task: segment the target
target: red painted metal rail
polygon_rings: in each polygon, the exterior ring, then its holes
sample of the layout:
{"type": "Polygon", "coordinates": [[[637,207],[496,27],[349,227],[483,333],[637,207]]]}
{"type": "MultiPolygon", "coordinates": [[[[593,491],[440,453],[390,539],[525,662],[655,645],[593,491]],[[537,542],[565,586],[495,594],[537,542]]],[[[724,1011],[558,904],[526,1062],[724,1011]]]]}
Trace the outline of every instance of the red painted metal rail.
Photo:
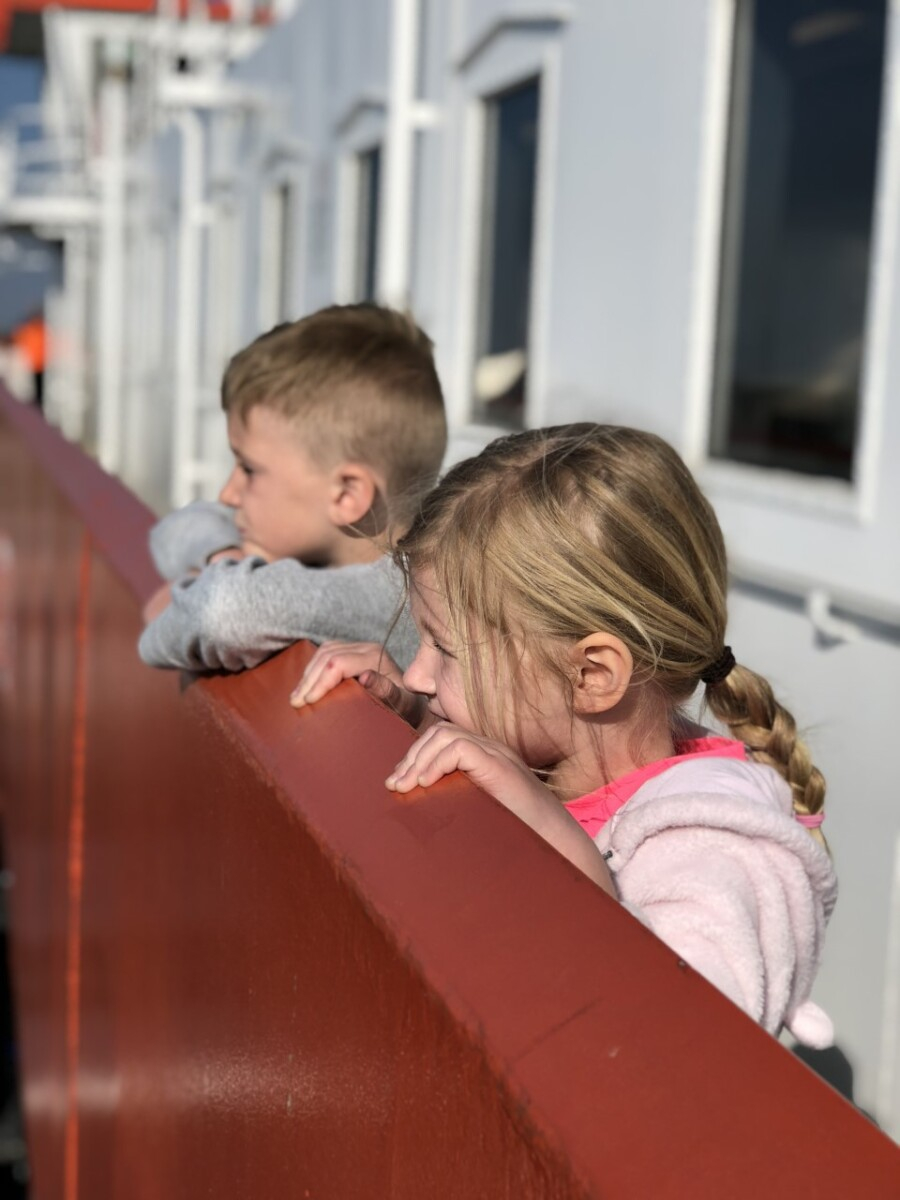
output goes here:
{"type": "Polygon", "coordinates": [[[286,701],[309,651],[299,645],[245,675],[189,681],[142,667],[135,654],[141,602],[157,584],[144,547],[150,515],[128,492],[26,410],[0,396],[0,744],[7,858],[16,875],[12,896],[13,957],[34,1199],[400,1200],[501,1198],[884,1197],[900,1195],[900,1150],[515,819],[459,777],[402,801],[381,786],[412,735],[350,683],[310,711],[294,712],[286,701]]]}

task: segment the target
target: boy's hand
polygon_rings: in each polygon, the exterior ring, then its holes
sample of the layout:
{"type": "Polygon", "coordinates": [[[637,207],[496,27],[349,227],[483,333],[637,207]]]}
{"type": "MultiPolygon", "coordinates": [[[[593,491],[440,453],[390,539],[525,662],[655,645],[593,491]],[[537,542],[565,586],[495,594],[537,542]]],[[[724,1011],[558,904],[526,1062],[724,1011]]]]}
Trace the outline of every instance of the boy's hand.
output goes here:
{"type": "Polygon", "coordinates": [[[250,541],[244,541],[238,546],[226,547],[210,555],[207,560],[207,565],[223,560],[240,561],[247,558],[263,559],[267,564],[274,561],[274,557],[269,553],[256,544],[250,541]]]}
{"type": "Polygon", "coordinates": [[[552,791],[542,783],[516,754],[503,744],[477,735],[445,722],[439,722],[418,739],[385,782],[387,789],[402,793],[433,784],[443,776],[459,769],[474,783],[509,809],[612,896],[616,896],[615,887],[605,861],[590,837],[567,812],[552,791]]]}
{"type": "Polygon", "coordinates": [[[270,553],[252,541],[243,540],[236,556],[238,558],[258,558],[263,560],[267,563],[275,562],[275,557],[270,553]]]}
{"type": "Polygon", "coordinates": [[[295,708],[318,701],[345,679],[354,678],[373,695],[416,727],[426,712],[423,699],[403,687],[401,670],[379,643],[358,643],[326,642],[319,647],[308,664],[303,676],[291,696],[289,701],[295,708]]]}
{"type": "Polygon", "coordinates": [[[227,559],[237,561],[242,560],[246,555],[243,549],[237,546],[222,549],[210,555],[205,562],[209,565],[227,559]]]}
{"type": "MultiPolygon", "coordinates": [[[[142,611],[142,615],[145,625],[149,624],[168,608],[171,602],[171,583],[167,582],[160,587],[145,604],[142,611]]],[[[229,547],[215,553],[208,558],[207,565],[228,558],[239,560],[245,556],[243,551],[238,547],[229,547]]],[[[197,568],[187,572],[184,577],[191,576],[196,577],[201,573],[197,568]]]]}
{"type": "Polygon", "coordinates": [[[144,623],[149,624],[167,608],[171,602],[171,587],[170,583],[165,583],[154,593],[144,606],[142,612],[144,623]]]}

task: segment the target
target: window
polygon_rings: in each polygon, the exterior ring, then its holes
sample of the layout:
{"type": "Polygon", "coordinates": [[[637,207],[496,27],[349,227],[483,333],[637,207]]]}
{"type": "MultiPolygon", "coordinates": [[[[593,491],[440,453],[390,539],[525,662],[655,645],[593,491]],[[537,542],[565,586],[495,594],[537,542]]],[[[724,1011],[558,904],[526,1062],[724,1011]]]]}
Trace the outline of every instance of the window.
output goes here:
{"type": "Polygon", "coordinates": [[[474,381],[474,420],[519,429],[524,423],[525,385],[527,367],[538,141],[539,81],[534,79],[487,99],[485,107],[486,126],[478,316],[474,381]]]}
{"type": "Polygon", "coordinates": [[[714,457],[840,479],[851,479],[859,418],[861,377],[885,40],[885,0],[851,0],[838,6],[825,0],[738,0],[733,67],[731,114],[710,453],[714,457]]]}
{"type": "Polygon", "coordinates": [[[211,188],[211,220],[206,241],[204,259],[204,315],[199,372],[200,387],[213,397],[218,408],[218,391],[222,372],[238,338],[238,308],[237,299],[240,294],[238,248],[240,220],[235,197],[229,188],[211,188]]]}
{"type": "Polygon", "coordinates": [[[262,254],[260,284],[260,326],[264,331],[283,321],[295,319],[294,283],[297,266],[297,231],[298,211],[296,183],[284,178],[265,194],[263,212],[262,254]]]}
{"type": "Polygon", "coordinates": [[[283,321],[293,319],[297,314],[293,312],[292,297],[292,271],[295,259],[294,246],[294,237],[296,218],[295,190],[290,183],[282,182],[275,193],[276,218],[278,225],[278,240],[281,246],[281,253],[278,257],[274,280],[274,297],[278,314],[278,320],[283,321]]]}
{"type": "Polygon", "coordinates": [[[361,301],[372,301],[376,300],[380,186],[381,166],[381,146],[376,146],[357,155],[357,191],[355,289],[356,298],[361,301]]]}

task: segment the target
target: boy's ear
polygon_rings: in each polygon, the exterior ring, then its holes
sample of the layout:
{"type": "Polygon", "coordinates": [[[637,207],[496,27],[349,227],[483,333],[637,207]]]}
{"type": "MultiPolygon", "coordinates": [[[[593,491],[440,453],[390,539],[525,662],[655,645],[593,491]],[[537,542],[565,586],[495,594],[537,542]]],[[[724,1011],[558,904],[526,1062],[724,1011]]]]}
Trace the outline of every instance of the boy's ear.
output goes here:
{"type": "Polygon", "coordinates": [[[631,653],[622,640],[612,634],[597,632],[586,636],[573,647],[570,653],[570,660],[575,670],[573,699],[575,712],[582,714],[609,712],[618,704],[629,688],[632,678],[634,666],[631,653]]]}
{"type": "Polygon", "coordinates": [[[340,463],[333,472],[329,509],[329,515],[334,525],[341,527],[360,526],[378,506],[377,502],[381,493],[378,481],[371,469],[361,463],[340,463]]]}

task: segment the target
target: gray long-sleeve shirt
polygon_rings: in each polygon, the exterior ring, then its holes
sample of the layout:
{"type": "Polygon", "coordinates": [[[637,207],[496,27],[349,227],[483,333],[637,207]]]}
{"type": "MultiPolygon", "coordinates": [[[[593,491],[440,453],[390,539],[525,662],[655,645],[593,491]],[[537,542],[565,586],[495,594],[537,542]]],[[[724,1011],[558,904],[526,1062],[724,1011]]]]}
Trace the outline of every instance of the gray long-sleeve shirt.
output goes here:
{"type": "Polygon", "coordinates": [[[216,669],[235,671],[257,665],[271,654],[302,638],[320,642],[332,639],[382,642],[387,638],[387,652],[404,668],[415,654],[419,640],[407,608],[403,604],[403,584],[399,570],[387,556],[373,563],[331,568],[311,568],[291,558],[268,563],[261,559],[223,560],[204,567],[208,555],[241,541],[227,506],[197,502],[167,516],[155,526],[150,535],[151,553],[162,576],[174,580],[170,606],[145,628],[139,642],[139,655],[148,665],[198,671],[216,669]],[[187,571],[200,568],[200,575],[184,577],[187,571]]]}
{"type": "Polygon", "coordinates": [[[223,549],[240,547],[241,539],[234,518],[234,510],[225,504],[206,501],[195,501],[169,513],[155,524],[149,534],[149,548],[157,569],[164,579],[174,582],[191,571],[204,569],[211,555],[223,549]]]}

